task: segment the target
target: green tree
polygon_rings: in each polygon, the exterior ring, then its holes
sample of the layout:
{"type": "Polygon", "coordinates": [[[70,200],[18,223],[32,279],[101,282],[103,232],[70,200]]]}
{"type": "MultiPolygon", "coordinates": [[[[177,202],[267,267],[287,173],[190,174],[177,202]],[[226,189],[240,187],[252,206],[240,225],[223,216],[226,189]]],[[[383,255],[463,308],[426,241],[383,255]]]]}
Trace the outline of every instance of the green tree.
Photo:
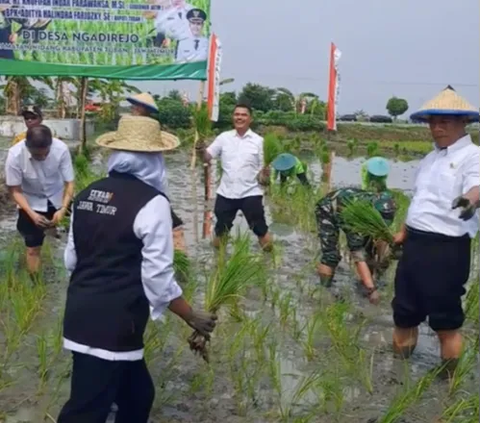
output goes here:
{"type": "Polygon", "coordinates": [[[409,107],[408,102],[404,99],[393,96],[393,97],[389,99],[387,103],[386,108],[390,116],[392,116],[394,120],[396,120],[398,116],[402,115],[407,111],[409,107]]]}
{"type": "Polygon", "coordinates": [[[180,129],[178,128],[186,129],[191,127],[192,123],[192,107],[185,107],[182,101],[175,100],[168,97],[164,97],[157,102],[159,110],[158,117],[161,124],[172,129],[180,129]]]}
{"type": "Polygon", "coordinates": [[[274,100],[274,109],[277,110],[287,112],[293,111],[295,108],[295,96],[291,91],[286,88],[277,88],[274,100]]]}
{"type": "Polygon", "coordinates": [[[32,104],[34,104],[41,108],[46,108],[51,104],[51,100],[52,100],[46,88],[41,88],[37,89],[37,88],[32,86],[33,89],[29,96],[31,100],[32,104]]]}
{"type": "Polygon", "coordinates": [[[226,106],[235,106],[235,105],[237,102],[237,94],[234,92],[226,92],[220,94],[220,103],[226,106]]]}
{"type": "Polygon", "coordinates": [[[140,91],[137,87],[130,85],[124,81],[120,80],[113,80],[95,79],[90,81],[89,82],[89,96],[98,95],[102,101],[102,108],[99,116],[102,121],[107,122],[115,121],[119,114],[120,103],[124,100],[127,93],[139,93],[140,91]]]}
{"type": "Polygon", "coordinates": [[[253,109],[261,111],[266,112],[272,109],[274,105],[274,99],[276,92],[275,90],[268,87],[257,84],[247,83],[241,92],[239,96],[239,102],[244,103],[248,103],[253,109]]]}
{"type": "Polygon", "coordinates": [[[168,93],[167,97],[170,99],[181,102],[183,101],[182,95],[179,90],[172,90],[168,93]]]}

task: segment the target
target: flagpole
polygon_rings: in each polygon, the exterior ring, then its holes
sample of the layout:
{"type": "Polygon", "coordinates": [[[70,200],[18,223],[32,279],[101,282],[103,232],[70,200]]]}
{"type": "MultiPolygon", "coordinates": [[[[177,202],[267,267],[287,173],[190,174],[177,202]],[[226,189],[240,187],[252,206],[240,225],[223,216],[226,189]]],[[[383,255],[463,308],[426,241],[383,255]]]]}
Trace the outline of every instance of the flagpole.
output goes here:
{"type": "MultiPolygon", "coordinates": [[[[199,230],[198,226],[199,222],[198,215],[198,201],[197,194],[198,196],[197,185],[197,178],[196,165],[197,155],[196,151],[197,143],[199,139],[199,135],[197,129],[195,129],[194,142],[192,151],[191,166],[191,173],[192,193],[194,204],[194,219],[193,217],[195,243],[199,243],[199,230]]],[[[196,109],[199,111],[202,105],[205,89],[205,81],[201,81],[199,87],[196,109]]]]}

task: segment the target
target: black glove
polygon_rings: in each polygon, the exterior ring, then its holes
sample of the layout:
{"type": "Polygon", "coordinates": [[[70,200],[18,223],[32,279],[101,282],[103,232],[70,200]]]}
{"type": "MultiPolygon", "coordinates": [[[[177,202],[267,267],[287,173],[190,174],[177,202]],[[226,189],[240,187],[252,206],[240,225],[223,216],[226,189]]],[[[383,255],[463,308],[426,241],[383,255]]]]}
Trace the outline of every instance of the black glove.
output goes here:
{"type": "Polygon", "coordinates": [[[460,219],[467,221],[471,219],[475,215],[477,208],[477,204],[472,204],[470,200],[464,197],[460,196],[453,201],[452,205],[452,209],[456,209],[459,208],[463,209],[460,214],[460,219]]]}
{"type": "Polygon", "coordinates": [[[195,147],[198,153],[199,152],[203,152],[206,148],[206,146],[204,142],[202,141],[197,141],[197,142],[195,146],[195,147]]]}
{"type": "Polygon", "coordinates": [[[403,254],[403,246],[401,245],[395,245],[392,247],[391,254],[393,260],[400,260],[403,254]]]}

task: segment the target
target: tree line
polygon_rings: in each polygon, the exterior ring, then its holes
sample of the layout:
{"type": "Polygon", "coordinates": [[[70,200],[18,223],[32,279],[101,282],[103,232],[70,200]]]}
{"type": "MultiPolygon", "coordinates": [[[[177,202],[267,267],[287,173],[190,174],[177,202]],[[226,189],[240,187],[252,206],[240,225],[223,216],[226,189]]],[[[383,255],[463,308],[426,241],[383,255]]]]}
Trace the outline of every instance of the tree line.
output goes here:
{"type": "MultiPolygon", "coordinates": [[[[233,109],[237,103],[247,103],[254,109],[256,124],[268,126],[282,126],[293,131],[320,131],[324,129],[328,105],[313,93],[307,92],[296,95],[285,87],[273,88],[253,83],[247,83],[240,92],[223,92],[220,96],[220,117],[215,126],[221,129],[230,126],[233,109]]],[[[35,104],[50,111],[56,118],[79,118],[81,114],[81,85],[80,78],[69,77],[49,78],[5,77],[0,86],[0,114],[18,115],[23,104],[35,104]],[[65,97],[65,85],[73,102],[72,106],[65,97]]],[[[92,102],[95,98],[99,106],[89,115],[98,122],[113,126],[124,111],[121,104],[127,95],[139,92],[138,88],[122,80],[89,79],[88,83],[87,102],[92,102]]],[[[188,128],[192,126],[195,104],[187,103],[178,90],[173,90],[163,97],[152,92],[160,110],[159,117],[162,124],[172,129],[188,128]]],[[[388,113],[395,118],[408,111],[408,103],[403,99],[392,97],[387,104],[388,113]]],[[[358,120],[364,120],[365,112],[357,111],[358,120]]]]}

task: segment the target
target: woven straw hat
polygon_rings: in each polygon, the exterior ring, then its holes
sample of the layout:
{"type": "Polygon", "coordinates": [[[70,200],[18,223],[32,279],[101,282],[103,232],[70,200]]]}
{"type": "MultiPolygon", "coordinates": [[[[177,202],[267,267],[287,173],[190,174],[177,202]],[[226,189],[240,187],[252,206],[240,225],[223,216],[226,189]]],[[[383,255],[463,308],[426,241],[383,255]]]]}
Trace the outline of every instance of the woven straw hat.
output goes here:
{"type": "Polygon", "coordinates": [[[130,104],[144,107],[153,113],[158,113],[158,110],[159,111],[154,99],[150,94],[146,93],[142,93],[129,97],[126,99],[130,104]]]}
{"type": "Polygon", "coordinates": [[[117,131],[104,134],[97,138],[96,143],[100,146],[116,150],[153,153],[176,149],[180,144],[179,138],[167,132],[161,131],[160,123],[157,120],[147,117],[126,115],[121,118],[119,122],[117,131]]]}
{"type": "Polygon", "coordinates": [[[451,115],[464,117],[470,122],[475,122],[479,121],[479,111],[466,100],[455,92],[455,90],[450,86],[449,86],[433,99],[423,105],[421,109],[410,116],[412,120],[421,121],[427,121],[432,116],[451,115]]]}

